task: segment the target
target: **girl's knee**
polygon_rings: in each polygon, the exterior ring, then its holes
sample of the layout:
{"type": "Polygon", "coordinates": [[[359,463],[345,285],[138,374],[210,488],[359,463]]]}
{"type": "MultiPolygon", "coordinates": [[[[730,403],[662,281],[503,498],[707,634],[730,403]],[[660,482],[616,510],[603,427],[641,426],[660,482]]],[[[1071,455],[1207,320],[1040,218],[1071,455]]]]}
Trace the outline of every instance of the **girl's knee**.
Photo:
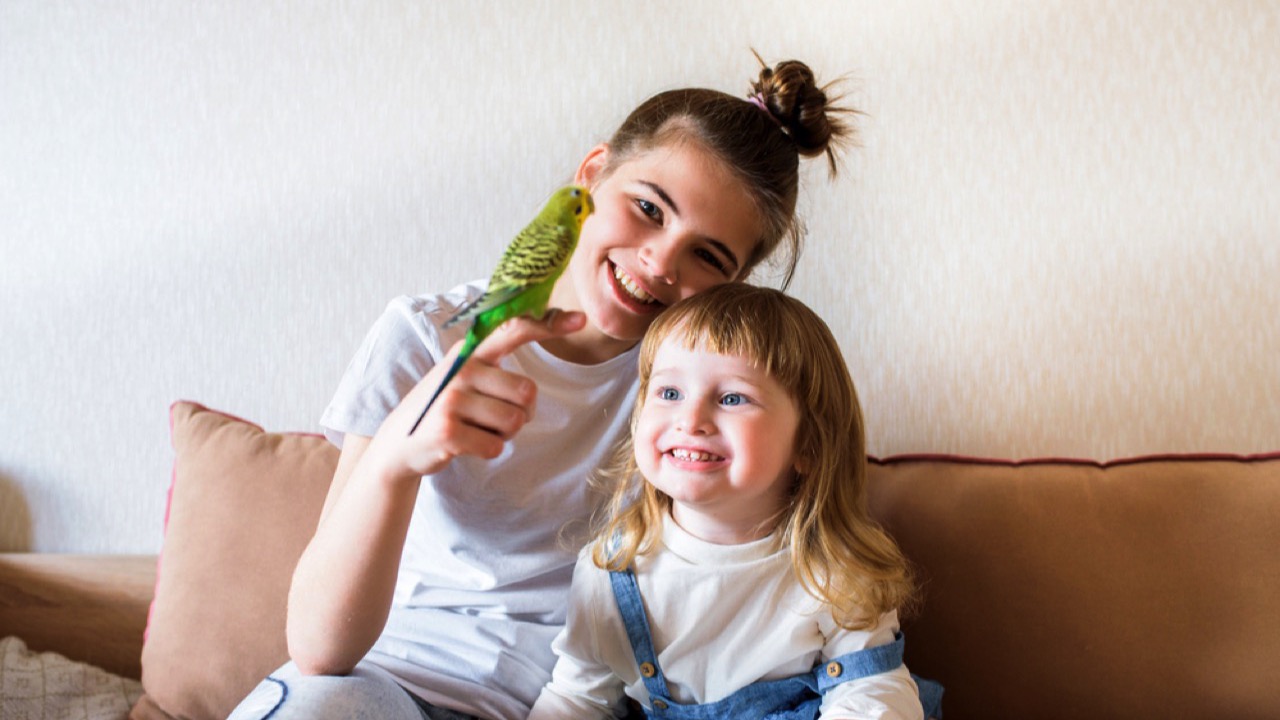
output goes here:
{"type": "Polygon", "coordinates": [[[232,712],[227,720],[263,720],[274,717],[283,704],[289,693],[289,688],[287,682],[274,674],[261,681],[232,712]]]}
{"type": "Polygon", "coordinates": [[[304,676],[290,662],[267,677],[234,710],[228,720],[278,720],[338,718],[403,718],[407,720],[418,720],[422,717],[412,696],[387,673],[379,669],[361,667],[349,676],[304,676]]]}

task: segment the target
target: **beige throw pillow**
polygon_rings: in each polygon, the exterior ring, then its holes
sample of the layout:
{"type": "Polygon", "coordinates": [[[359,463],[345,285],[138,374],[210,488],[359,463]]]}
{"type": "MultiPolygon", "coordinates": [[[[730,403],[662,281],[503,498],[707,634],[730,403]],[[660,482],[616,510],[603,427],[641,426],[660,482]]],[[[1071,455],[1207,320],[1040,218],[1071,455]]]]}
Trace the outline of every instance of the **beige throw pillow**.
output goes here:
{"type": "Polygon", "coordinates": [[[142,683],[146,695],[135,707],[133,717],[157,717],[157,709],[173,717],[222,720],[259,681],[287,659],[284,628],[287,592],[294,565],[314,530],[337,460],[339,451],[318,434],[266,433],[260,426],[185,400],[170,408],[175,461],[155,596],[152,604],[142,656],[142,683]]]}

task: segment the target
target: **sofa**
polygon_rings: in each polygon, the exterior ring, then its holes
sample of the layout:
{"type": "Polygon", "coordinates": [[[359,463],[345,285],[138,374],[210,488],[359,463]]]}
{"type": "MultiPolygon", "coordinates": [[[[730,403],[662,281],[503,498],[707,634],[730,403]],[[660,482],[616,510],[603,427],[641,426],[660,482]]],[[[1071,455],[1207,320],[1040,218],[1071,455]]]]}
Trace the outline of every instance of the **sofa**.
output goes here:
{"type": "MultiPolygon", "coordinates": [[[[901,544],[921,581],[918,600],[904,616],[907,662],[914,672],[943,682],[945,718],[1280,718],[1280,454],[1256,455],[1173,455],[1102,462],[1066,459],[1002,460],[926,455],[872,458],[869,500],[874,515],[901,544]]],[[[0,555],[0,637],[18,636],[32,652],[54,654],[141,684],[129,717],[144,720],[222,718],[254,684],[286,658],[283,628],[288,577],[318,517],[338,452],[317,434],[271,432],[234,416],[183,400],[170,407],[174,462],[163,545],[159,556],[0,555]]]]}

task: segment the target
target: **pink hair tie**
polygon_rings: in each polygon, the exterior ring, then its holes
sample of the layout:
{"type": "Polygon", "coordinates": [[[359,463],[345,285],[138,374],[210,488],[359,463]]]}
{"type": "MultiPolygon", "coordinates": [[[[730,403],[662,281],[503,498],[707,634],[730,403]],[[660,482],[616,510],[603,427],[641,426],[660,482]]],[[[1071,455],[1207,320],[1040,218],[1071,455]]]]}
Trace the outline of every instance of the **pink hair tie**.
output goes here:
{"type": "Polygon", "coordinates": [[[784,127],[782,123],[772,112],[768,107],[761,93],[757,93],[748,97],[747,101],[758,107],[776,125],[781,128],[784,127]]]}

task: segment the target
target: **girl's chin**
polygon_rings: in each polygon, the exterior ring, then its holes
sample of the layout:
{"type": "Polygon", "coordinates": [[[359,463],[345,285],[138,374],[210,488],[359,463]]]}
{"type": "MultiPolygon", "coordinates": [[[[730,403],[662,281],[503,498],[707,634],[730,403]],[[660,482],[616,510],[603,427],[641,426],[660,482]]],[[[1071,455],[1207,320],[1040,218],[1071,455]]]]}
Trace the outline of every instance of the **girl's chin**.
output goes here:
{"type": "Polygon", "coordinates": [[[649,327],[657,316],[656,312],[643,314],[634,312],[620,303],[605,303],[603,307],[599,307],[589,320],[591,327],[601,334],[615,341],[633,344],[640,341],[649,327]]]}
{"type": "Polygon", "coordinates": [[[695,478],[685,477],[673,477],[669,475],[655,484],[675,502],[691,506],[695,506],[708,500],[713,489],[695,478]]]}

